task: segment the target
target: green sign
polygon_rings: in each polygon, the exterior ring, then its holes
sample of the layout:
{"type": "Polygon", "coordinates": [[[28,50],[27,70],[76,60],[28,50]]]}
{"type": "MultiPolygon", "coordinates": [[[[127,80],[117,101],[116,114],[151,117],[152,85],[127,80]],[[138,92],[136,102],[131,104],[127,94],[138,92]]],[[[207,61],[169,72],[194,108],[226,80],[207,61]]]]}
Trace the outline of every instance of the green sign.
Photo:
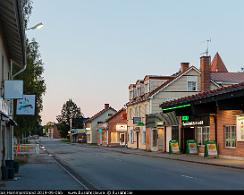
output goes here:
{"type": "Polygon", "coordinates": [[[217,146],[216,141],[206,141],[205,144],[205,152],[204,156],[207,157],[211,156],[216,157],[218,156],[217,146]]]}
{"type": "Polygon", "coordinates": [[[186,153],[189,154],[197,154],[198,152],[197,148],[197,144],[196,140],[187,140],[186,147],[186,153]]]}
{"type": "Polygon", "coordinates": [[[98,132],[102,133],[103,130],[101,129],[99,129],[98,132]]]}
{"type": "Polygon", "coordinates": [[[169,152],[170,154],[175,153],[180,153],[180,151],[179,144],[177,140],[170,140],[169,143],[169,152]]]}
{"type": "Polygon", "coordinates": [[[138,122],[137,125],[138,126],[144,126],[146,125],[142,122],[138,122]]]}
{"type": "Polygon", "coordinates": [[[182,116],[182,121],[189,121],[189,116],[182,116]]]}

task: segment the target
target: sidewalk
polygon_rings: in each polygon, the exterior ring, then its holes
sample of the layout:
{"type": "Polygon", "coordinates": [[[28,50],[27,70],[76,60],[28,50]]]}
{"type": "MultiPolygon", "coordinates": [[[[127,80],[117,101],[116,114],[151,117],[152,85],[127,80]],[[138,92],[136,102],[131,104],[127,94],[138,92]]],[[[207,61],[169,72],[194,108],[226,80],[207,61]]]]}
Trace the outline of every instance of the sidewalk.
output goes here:
{"type": "Polygon", "coordinates": [[[102,149],[117,152],[127,154],[138,155],[143,156],[147,156],[157,158],[163,158],[167,159],[183,161],[187,162],[198,163],[202,164],[220,166],[234,168],[240,169],[244,169],[244,160],[227,159],[221,158],[206,158],[198,155],[178,154],[171,154],[159,152],[150,152],[138,149],[131,149],[123,147],[114,147],[94,146],[90,146],[93,147],[98,147],[102,149]]]}
{"type": "Polygon", "coordinates": [[[1,184],[0,190],[82,190],[82,187],[61,167],[57,164],[53,157],[49,155],[44,151],[40,149],[40,155],[33,155],[28,158],[28,162],[25,164],[20,166],[20,170],[18,175],[16,175],[14,179],[6,181],[2,181],[2,186],[1,184]]]}

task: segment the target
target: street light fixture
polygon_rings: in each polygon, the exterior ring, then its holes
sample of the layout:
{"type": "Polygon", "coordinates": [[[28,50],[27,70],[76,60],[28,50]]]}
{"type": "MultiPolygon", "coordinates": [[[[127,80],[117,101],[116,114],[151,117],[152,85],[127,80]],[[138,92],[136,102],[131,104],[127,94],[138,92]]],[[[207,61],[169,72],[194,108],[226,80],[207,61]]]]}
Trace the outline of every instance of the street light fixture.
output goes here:
{"type": "Polygon", "coordinates": [[[37,24],[32,27],[27,29],[27,30],[31,30],[40,29],[45,25],[41,22],[37,24]]]}

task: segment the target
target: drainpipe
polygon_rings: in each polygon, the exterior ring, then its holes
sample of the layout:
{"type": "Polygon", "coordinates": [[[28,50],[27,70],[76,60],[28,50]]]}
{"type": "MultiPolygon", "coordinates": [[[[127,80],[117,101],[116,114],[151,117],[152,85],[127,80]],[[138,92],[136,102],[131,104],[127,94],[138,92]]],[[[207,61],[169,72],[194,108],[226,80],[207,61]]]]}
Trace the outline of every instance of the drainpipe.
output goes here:
{"type": "Polygon", "coordinates": [[[10,61],[11,67],[11,79],[12,79],[26,70],[27,64],[25,64],[23,68],[13,75],[12,76],[13,72],[12,74],[13,67],[13,63],[18,64],[12,60],[10,61]]]}

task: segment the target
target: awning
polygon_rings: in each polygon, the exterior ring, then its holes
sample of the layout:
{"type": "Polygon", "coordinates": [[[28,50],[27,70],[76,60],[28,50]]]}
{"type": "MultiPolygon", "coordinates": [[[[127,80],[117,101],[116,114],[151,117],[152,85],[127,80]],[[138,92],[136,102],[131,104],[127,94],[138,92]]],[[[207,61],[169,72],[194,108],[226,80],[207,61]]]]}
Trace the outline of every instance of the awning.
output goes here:
{"type": "Polygon", "coordinates": [[[171,112],[167,113],[163,113],[151,114],[147,115],[146,120],[146,127],[152,128],[156,128],[158,126],[178,126],[179,124],[179,119],[176,115],[175,112],[171,112]]]}
{"type": "Polygon", "coordinates": [[[7,115],[4,113],[0,111],[1,119],[2,121],[6,121],[9,125],[13,126],[17,126],[17,123],[7,115]]]}

